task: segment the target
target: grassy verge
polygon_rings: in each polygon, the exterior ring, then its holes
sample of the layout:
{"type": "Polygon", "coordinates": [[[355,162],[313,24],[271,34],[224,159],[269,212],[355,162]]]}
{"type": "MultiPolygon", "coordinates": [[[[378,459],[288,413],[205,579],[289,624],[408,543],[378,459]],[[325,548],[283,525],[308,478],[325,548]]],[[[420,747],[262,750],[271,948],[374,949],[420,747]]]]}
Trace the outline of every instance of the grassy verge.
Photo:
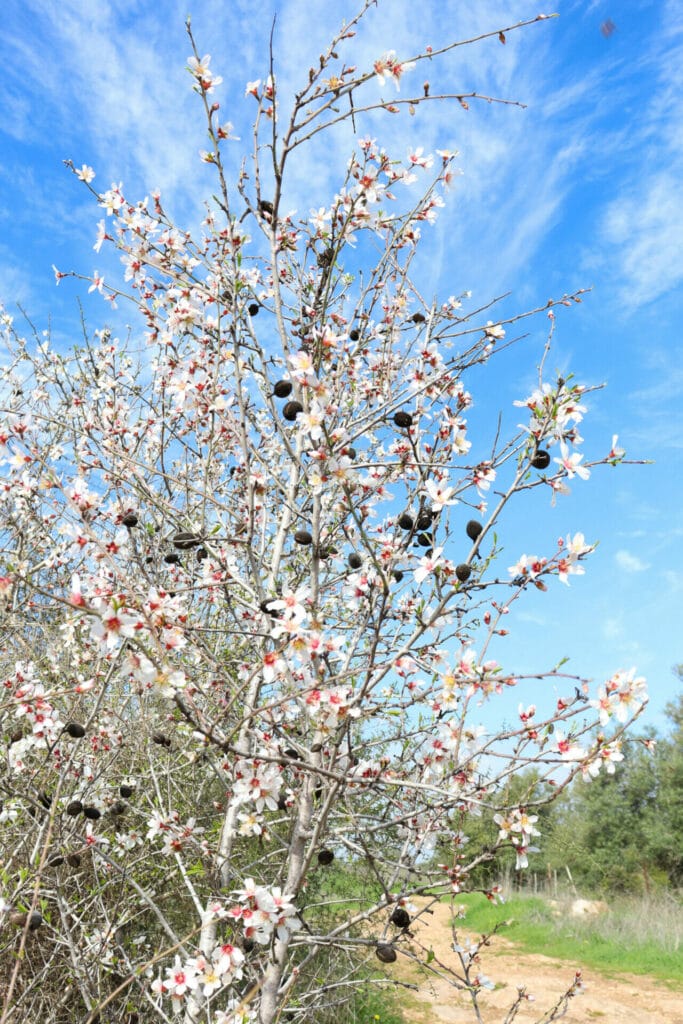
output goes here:
{"type": "Polygon", "coordinates": [[[370,985],[365,989],[360,991],[355,1001],[348,1019],[344,1019],[340,1024],[405,1024],[405,1020],[400,1003],[401,996],[394,990],[370,985]]]}
{"type": "Polygon", "coordinates": [[[614,901],[608,913],[594,917],[572,918],[562,905],[554,907],[542,899],[534,897],[514,896],[503,906],[493,906],[481,895],[470,895],[458,900],[466,909],[466,916],[459,924],[465,932],[481,933],[488,932],[498,923],[511,921],[498,932],[524,950],[570,961],[580,967],[589,967],[607,972],[625,972],[650,975],[683,988],[683,906],[671,899],[658,901],[634,900],[614,901]]]}

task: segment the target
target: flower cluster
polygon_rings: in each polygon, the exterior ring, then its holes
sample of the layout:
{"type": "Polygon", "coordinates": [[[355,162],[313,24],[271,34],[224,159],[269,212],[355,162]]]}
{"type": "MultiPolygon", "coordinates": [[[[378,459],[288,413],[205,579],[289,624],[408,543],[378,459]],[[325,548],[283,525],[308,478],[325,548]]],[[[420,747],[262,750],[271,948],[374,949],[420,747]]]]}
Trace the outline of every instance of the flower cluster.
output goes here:
{"type": "Polygon", "coordinates": [[[274,934],[284,942],[291,933],[300,930],[301,924],[291,895],[283,894],[279,887],[269,887],[256,884],[252,878],[246,878],[243,884],[243,888],[235,891],[241,905],[232,907],[228,912],[228,918],[241,923],[245,939],[264,945],[268,944],[274,934]]]}
{"type": "Polygon", "coordinates": [[[174,1013],[180,1013],[185,1005],[188,995],[195,992],[207,999],[241,979],[243,975],[244,954],[241,950],[229,943],[216,944],[209,956],[199,954],[184,961],[177,955],[173,965],[167,968],[165,977],[157,977],[151,984],[151,991],[159,997],[165,996],[170,997],[174,1013]]]}
{"type": "Polygon", "coordinates": [[[644,677],[636,676],[636,668],[632,668],[628,671],[619,670],[604,685],[599,688],[597,698],[590,701],[590,704],[598,710],[601,725],[606,725],[613,715],[621,723],[626,722],[629,717],[641,709],[647,701],[647,686],[644,677]]]}
{"type": "Polygon", "coordinates": [[[585,571],[580,562],[584,557],[595,549],[595,545],[586,544],[583,533],[578,533],[573,536],[567,536],[566,541],[560,538],[558,542],[558,553],[554,558],[548,559],[534,555],[523,554],[514,565],[509,567],[508,571],[512,577],[521,582],[526,580],[536,583],[540,590],[545,586],[537,579],[543,574],[556,574],[562,583],[569,585],[569,575],[583,575],[585,571]]]}
{"type": "Polygon", "coordinates": [[[147,822],[148,830],[146,835],[147,841],[162,838],[162,852],[164,856],[168,856],[180,853],[189,845],[195,844],[199,835],[203,832],[203,828],[197,826],[195,818],[190,818],[182,825],[178,812],[172,810],[169,814],[163,816],[156,811],[147,822]]]}
{"type": "Polygon", "coordinates": [[[355,701],[355,697],[352,689],[348,687],[335,687],[325,690],[315,689],[309,692],[306,697],[307,710],[311,718],[315,723],[318,730],[323,734],[334,732],[337,728],[347,717],[358,718],[361,712],[355,701]]]}
{"type": "Polygon", "coordinates": [[[234,798],[238,803],[253,802],[259,811],[265,808],[273,810],[277,809],[279,795],[282,783],[280,767],[272,764],[261,763],[257,758],[252,761],[239,761],[235,767],[235,780],[233,788],[234,798]]]}
{"type": "Polygon", "coordinates": [[[529,815],[524,807],[512,808],[505,814],[498,813],[494,815],[494,821],[499,827],[498,840],[510,839],[515,849],[516,855],[516,870],[521,870],[528,867],[528,852],[538,852],[538,848],[529,845],[529,841],[532,837],[539,836],[540,832],[535,826],[538,819],[538,815],[529,815]]]}
{"type": "Polygon", "coordinates": [[[53,746],[61,735],[63,724],[58,710],[54,705],[44,684],[37,676],[36,667],[32,662],[17,662],[12,676],[6,679],[3,684],[14,706],[14,716],[21,723],[21,727],[13,738],[8,751],[11,770],[20,771],[26,769],[26,759],[29,752],[53,746]]]}

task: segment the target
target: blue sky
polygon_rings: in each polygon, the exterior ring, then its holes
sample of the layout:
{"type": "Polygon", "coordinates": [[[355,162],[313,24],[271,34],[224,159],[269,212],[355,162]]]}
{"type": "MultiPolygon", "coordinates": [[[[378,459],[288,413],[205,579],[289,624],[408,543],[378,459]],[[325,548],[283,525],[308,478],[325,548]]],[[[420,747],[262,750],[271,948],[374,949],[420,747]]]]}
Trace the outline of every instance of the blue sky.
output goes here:
{"type": "MultiPolygon", "coordinates": [[[[570,670],[599,680],[635,664],[649,679],[652,701],[645,720],[661,727],[663,704],[677,691],[670,667],[683,659],[683,635],[679,623],[683,593],[682,374],[680,325],[683,301],[683,11],[678,0],[561,0],[557,18],[508,35],[505,47],[494,39],[457,51],[438,68],[427,69],[433,90],[478,91],[523,102],[526,110],[471,102],[470,108],[426,106],[413,118],[367,117],[359,128],[402,154],[415,145],[458,149],[460,171],[447,208],[426,243],[420,282],[443,297],[470,289],[477,305],[508,291],[500,312],[524,309],[584,286],[593,289],[582,304],[559,315],[552,365],[586,383],[607,382],[607,389],[590,397],[584,449],[589,457],[608,452],[614,432],[632,459],[653,459],[654,464],[596,471],[553,508],[546,499],[523,502],[508,524],[503,569],[524,552],[550,555],[557,537],[578,530],[601,543],[584,576],[521,603],[499,657],[512,668],[541,669],[570,654],[570,670]],[[600,31],[610,18],[615,31],[600,31]]],[[[282,95],[302,81],[344,13],[337,0],[264,0],[258,7],[245,0],[5,0],[0,60],[0,295],[9,309],[21,302],[40,329],[51,323],[61,343],[77,340],[78,306],[87,289],[66,281],[56,290],[51,267],[116,274],[116,263],[91,251],[100,211],[61,163],[66,158],[95,167],[99,189],[121,180],[130,197],[142,197],[158,187],[178,223],[195,226],[212,188],[211,171],[197,157],[205,144],[201,111],[184,67],[190,51],[183,24],[190,12],[200,52],[212,54],[212,67],[225,78],[217,97],[243,143],[234,143],[234,167],[248,144],[253,99],[243,97],[246,81],[266,77],[266,46],[274,12],[276,69],[282,95]]],[[[407,59],[423,46],[499,28],[540,13],[537,1],[390,0],[371,11],[355,43],[354,63],[369,65],[388,48],[407,59]]],[[[520,418],[511,403],[531,391],[546,323],[539,319],[525,340],[471,385],[483,431],[499,407],[513,426],[520,418]]],[[[342,129],[303,156],[288,203],[303,215],[330,199],[354,140],[342,129]]],[[[91,327],[107,321],[109,310],[85,300],[91,327]]],[[[420,91],[426,68],[421,65],[403,91],[420,91]]]]}

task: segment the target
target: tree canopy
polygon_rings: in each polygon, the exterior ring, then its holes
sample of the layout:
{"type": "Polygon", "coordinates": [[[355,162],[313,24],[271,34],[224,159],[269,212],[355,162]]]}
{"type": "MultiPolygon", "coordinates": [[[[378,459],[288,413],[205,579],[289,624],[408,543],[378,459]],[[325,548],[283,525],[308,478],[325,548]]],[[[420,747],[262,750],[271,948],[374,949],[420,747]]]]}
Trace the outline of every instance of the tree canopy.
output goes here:
{"type": "MultiPolygon", "coordinates": [[[[401,59],[389,51],[362,68],[353,55],[354,28],[369,2],[304,75],[290,110],[281,109],[273,63],[245,91],[255,110],[252,158],[231,181],[221,154],[233,140],[214,95],[221,81],[192,38],[188,68],[210,140],[201,158],[215,169],[216,189],[197,232],[173,223],[158,193],[137,201],[118,184],[98,190],[93,168],[71,166],[101,215],[95,243],[120,255],[124,281],[112,284],[95,271],[88,290],[136,312],[130,334],[84,325],[82,342],[67,351],[37,331],[26,339],[9,312],[1,317],[6,360],[0,431],[3,470],[1,556],[3,698],[0,715],[6,769],[2,782],[1,1021],[154,1021],[224,1024],[331,1018],[352,999],[360,979],[388,980],[383,966],[404,957],[449,978],[480,1020],[481,944],[455,950],[450,964],[434,964],[409,929],[431,901],[476,887],[475,868],[510,850],[521,871],[539,831],[539,807],[582,772],[594,777],[592,793],[622,759],[622,734],[647,701],[644,679],[625,666],[595,690],[548,661],[532,678],[553,683],[544,707],[520,703],[514,722],[487,729],[479,714],[526,677],[492,658],[489,650],[519,599],[581,573],[593,546],[575,532],[546,552],[499,556],[508,507],[523,494],[554,501],[598,467],[624,460],[615,439],[592,457],[580,449],[587,385],[548,370],[557,307],[572,306],[579,294],[498,320],[493,307],[466,309],[465,296],[425,297],[411,274],[424,238],[448,195],[453,153],[395,155],[360,131],[327,206],[300,218],[284,202],[294,151],[344,121],[359,127],[368,111],[417,113],[424,103],[475,104],[477,93],[441,95],[407,85],[410,70],[449,57],[458,41],[401,59]],[[537,385],[514,403],[523,422],[507,436],[494,423],[487,437],[470,437],[468,378],[516,340],[519,322],[529,319],[537,333],[537,385]],[[364,880],[362,892],[339,902],[335,886],[346,872],[364,880]],[[468,841],[482,816],[496,825],[491,842],[468,841]],[[534,789],[514,781],[533,768],[534,789]]],[[[79,274],[56,269],[62,287],[79,274]]],[[[514,26],[487,34],[497,45],[514,26]]],[[[645,777],[637,799],[650,799],[645,777]]]]}

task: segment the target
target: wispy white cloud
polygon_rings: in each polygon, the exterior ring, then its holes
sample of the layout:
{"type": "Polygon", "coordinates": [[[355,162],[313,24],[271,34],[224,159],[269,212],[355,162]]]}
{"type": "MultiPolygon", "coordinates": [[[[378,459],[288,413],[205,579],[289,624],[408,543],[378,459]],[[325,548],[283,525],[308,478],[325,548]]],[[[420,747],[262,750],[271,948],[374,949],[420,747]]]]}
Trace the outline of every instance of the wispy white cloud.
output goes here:
{"type": "MultiPolygon", "coordinates": [[[[586,149],[583,129],[575,130],[568,142],[557,114],[574,108],[599,79],[598,71],[580,85],[551,81],[551,47],[559,29],[552,21],[508,34],[505,47],[495,38],[457,49],[444,61],[420,64],[404,81],[402,95],[421,94],[423,79],[431,80],[433,93],[478,90],[484,94],[529,102],[529,110],[501,109],[472,101],[469,113],[454,104],[449,118],[439,104],[419,106],[415,118],[378,113],[358,116],[358,132],[374,134],[394,155],[404,156],[412,145],[460,149],[463,173],[433,237],[428,279],[433,287],[436,264],[453,291],[475,286],[481,299],[534,279],[525,269],[556,223],[586,149]]],[[[17,97],[21,81],[42,82],[43,108],[34,96],[30,113],[38,109],[42,130],[56,132],[64,141],[64,155],[96,166],[99,188],[121,179],[134,196],[159,186],[175,214],[190,220],[202,212],[197,199],[213,187],[210,170],[200,163],[197,152],[206,145],[201,112],[183,67],[190,50],[183,26],[185,12],[179,0],[170,1],[161,19],[157,9],[138,3],[133,14],[119,0],[100,0],[96,17],[88,0],[26,0],[24,28],[30,18],[37,31],[15,32],[10,39],[17,97]],[[85,138],[87,151],[76,152],[85,138]]],[[[352,43],[354,63],[367,68],[388,48],[407,58],[425,45],[479,35],[530,16],[528,2],[483,0],[475,5],[423,5],[417,29],[413,0],[394,0],[369,11],[352,43]]],[[[213,65],[226,81],[216,97],[246,142],[253,102],[243,98],[245,80],[267,74],[267,46],[275,5],[266,3],[256,13],[244,0],[226,5],[222,0],[197,0],[193,22],[200,50],[213,53],[213,65]]],[[[315,13],[297,0],[277,4],[275,56],[283,112],[341,21],[337,3],[316,4],[315,13]]],[[[338,187],[355,139],[349,122],[297,154],[287,204],[302,213],[327,202],[338,187]]],[[[391,85],[382,89],[373,80],[365,90],[369,99],[394,96],[391,85]]],[[[17,132],[27,128],[21,107],[14,115],[17,132]]],[[[235,165],[245,146],[230,151],[235,165]]]]}
{"type": "Polygon", "coordinates": [[[609,641],[620,641],[624,635],[624,626],[621,618],[612,616],[603,620],[602,627],[602,633],[605,639],[609,641]]]}
{"type": "Polygon", "coordinates": [[[42,85],[30,92],[33,133],[37,129],[62,142],[62,157],[92,164],[98,173],[98,186],[105,188],[116,178],[139,190],[159,187],[182,202],[203,173],[197,150],[204,144],[203,129],[184,64],[190,48],[184,35],[183,16],[126,19],[124,10],[109,1],[98,4],[96,17],[92,5],[82,0],[66,0],[57,7],[49,0],[27,0],[24,17],[32,19],[36,31],[17,31],[5,44],[14,52],[14,77],[42,85]]]}
{"type": "Polygon", "coordinates": [[[642,368],[640,385],[628,395],[629,407],[637,411],[637,418],[632,424],[632,439],[641,451],[660,461],[664,452],[668,451],[666,462],[670,457],[670,449],[683,449],[683,433],[680,428],[680,409],[683,398],[683,370],[678,346],[657,342],[650,343],[641,352],[642,368]]]}
{"type": "Polygon", "coordinates": [[[667,590],[671,593],[680,593],[683,589],[683,571],[665,570],[663,574],[667,590]]]}
{"type": "Polygon", "coordinates": [[[637,556],[625,549],[619,549],[615,555],[615,562],[620,569],[628,573],[637,573],[646,571],[650,566],[637,556]]]}
{"type": "Polygon", "coordinates": [[[612,266],[617,301],[626,313],[660,298],[683,284],[683,191],[680,184],[683,179],[683,113],[680,102],[683,83],[683,26],[679,3],[662,4],[660,31],[652,35],[635,71],[653,74],[654,86],[640,102],[629,123],[629,136],[622,139],[629,156],[628,173],[616,180],[616,194],[606,205],[601,216],[598,235],[603,252],[597,261],[612,266]]]}
{"type": "Polygon", "coordinates": [[[627,309],[652,301],[683,283],[683,197],[680,192],[683,178],[683,162],[653,175],[629,194],[610,204],[604,216],[602,230],[604,242],[618,257],[621,281],[619,299],[627,309]]]}

